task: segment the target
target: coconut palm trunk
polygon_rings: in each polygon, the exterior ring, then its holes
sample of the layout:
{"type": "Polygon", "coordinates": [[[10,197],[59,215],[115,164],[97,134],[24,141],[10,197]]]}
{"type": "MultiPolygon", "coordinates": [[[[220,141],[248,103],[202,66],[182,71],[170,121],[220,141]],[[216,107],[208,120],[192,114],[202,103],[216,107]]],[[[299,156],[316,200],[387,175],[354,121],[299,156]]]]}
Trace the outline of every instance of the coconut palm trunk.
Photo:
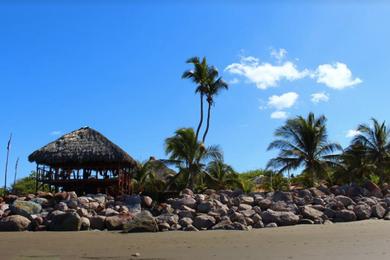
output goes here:
{"type": "Polygon", "coordinates": [[[198,140],[199,134],[203,123],[204,115],[203,117],[204,111],[204,95],[202,94],[200,94],[200,105],[201,103],[200,112],[200,121],[198,125],[198,127],[196,133],[196,140],[198,140]]]}
{"type": "Polygon", "coordinates": [[[212,104],[209,100],[208,102],[208,106],[207,121],[206,127],[202,140],[202,141],[204,144],[209,130],[210,125],[211,111],[211,106],[212,104]]]}

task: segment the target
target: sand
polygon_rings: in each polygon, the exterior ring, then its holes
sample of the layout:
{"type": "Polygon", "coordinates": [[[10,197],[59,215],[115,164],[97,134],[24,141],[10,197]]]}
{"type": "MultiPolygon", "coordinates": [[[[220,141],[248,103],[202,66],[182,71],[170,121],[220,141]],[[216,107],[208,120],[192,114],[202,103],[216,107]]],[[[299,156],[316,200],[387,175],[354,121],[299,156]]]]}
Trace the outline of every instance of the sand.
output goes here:
{"type": "Polygon", "coordinates": [[[193,259],[197,260],[218,259],[311,259],[319,260],[324,259],[371,259],[390,259],[390,221],[371,220],[369,221],[323,225],[303,225],[297,226],[255,230],[249,232],[233,231],[176,232],[130,234],[124,234],[112,232],[44,232],[0,233],[0,259],[193,259]],[[132,256],[137,253],[141,254],[138,256],[132,256]]]}

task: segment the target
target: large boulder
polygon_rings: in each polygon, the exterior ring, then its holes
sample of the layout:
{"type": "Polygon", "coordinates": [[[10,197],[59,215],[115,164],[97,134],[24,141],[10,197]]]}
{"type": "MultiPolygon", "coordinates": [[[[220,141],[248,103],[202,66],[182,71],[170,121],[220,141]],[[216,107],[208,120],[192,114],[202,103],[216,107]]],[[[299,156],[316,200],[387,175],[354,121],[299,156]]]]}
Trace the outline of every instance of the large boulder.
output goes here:
{"type": "Polygon", "coordinates": [[[124,225],[124,232],[157,232],[159,229],[156,221],[149,211],[142,211],[142,212],[135,215],[134,218],[124,225]]]}
{"type": "Polygon", "coordinates": [[[208,213],[214,209],[214,203],[213,205],[212,201],[203,201],[199,203],[197,207],[198,212],[203,213],[208,213]]]}
{"type": "Polygon", "coordinates": [[[379,186],[374,183],[371,181],[367,181],[364,186],[365,186],[365,188],[369,191],[371,196],[376,196],[374,197],[382,198],[383,196],[383,194],[379,186]]]}
{"type": "Polygon", "coordinates": [[[354,205],[355,203],[352,199],[346,196],[340,195],[339,195],[335,197],[336,201],[342,202],[341,203],[345,206],[343,207],[347,207],[351,205],[354,205]]]}
{"type": "Polygon", "coordinates": [[[55,215],[52,217],[51,222],[48,227],[48,230],[53,231],[79,231],[81,227],[81,219],[77,213],[71,212],[67,212],[67,213],[55,215]]]}
{"type": "Polygon", "coordinates": [[[106,228],[105,223],[106,216],[101,216],[97,215],[99,216],[94,216],[90,218],[89,217],[90,223],[90,228],[93,230],[104,230],[106,228]]]}
{"type": "Polygon", "coordinates": [[[116,215],[114,216],[106,217],[105,221],[105,225],[108,230],[123,230],[124,224],[128,223],[131,219],[131,216],[129,215],[116,215]]]}
{"type": "Polygon", "coordinates": [[[293,197],[291,193],[291,192],[276,191],[272,196],[272,200],[275,202],[280,201],[288,202],[292,202],[293,201],[293,197]]]}
{"type": "Polygon", "coordinates": [[[322,219],[324,217],[324,213],[310,206],[305,206],[301,208],[301,213],[303,217],[309,219],[313,220],[322,219]]]}
{"type": "Polygon", "coordinates": [[[169,225],[173,225],[178,224],[179,218],[179,216],[175,214],[171,214],[168,213],[164,214],[163,214],[156,217],[157,222],[160,223],[165,222],[169,224],[169,225]]]}
{"type": "Polygon", "coordinates": [[[364,203],[355,206],[354,211],[355,214],[358,220],[362,220],[369,219],[371,217],[372,211],[371,207],[368,205],[364,203]]]}
{"type": "Polygon", "coordinates": [[[356,221],[357,218],[355,213],[354,212],[354,211],[343,209],[345,210],[336,211],[333,220],[336,222],[345,222],[356,221]]]}
{"type": "Polygon", "coordinates": [[[196,206],[196,200],[192,197],[188,195],[183,195],[183,197],[181,198],[175,199],[171,201],[171,204],[174,209],[181,209],[183,205],[191,208],[195,208],[196,206]]]}
{"type": "Polygon", "coordinates": [[[380,204],[377,204],[372,207],[372,216],[381,219],[385,216],[386,212],[386,209],[381,206],[380,204]]]}
{"type": "Polygon", "coordinates": [[[39,214],[42,210],[42,206],[39,204],[31,201],[27,201],[15,200],[13,204],[10,207],[11,212],[15,215],[20,215],[30,219],[32,218],[31,215],[39,214]]]}
{"type": "Polygon", "coordinates": [[[291,212],[281,212],[275,211],[268,209],[268,210],[261,213],[261,217],[262,217],[264,223],[268,224],[269,223],[275,223],[279,226],[283,226],[294,225],[298,223],[299,221],[299,216],[298,216],[291,212]]]}
{"type": "Polygon", "coordinates": [[[23,231],[27,230],[31,222],[29,219],[23,216],[19,215],[11,215],[0,220],[0,231],[23,231]]]}
{"type": "Polygon", "coordinates": [[[219,222],[219,223],[211,227],[213,228],[210,229],[215,230],[234,230],[233,222],[232,222],[228,219],[226,219],[219,222]]]}
{"type": "Polygon", "coordinates": [[[193,224],[197,229],[208,229],[215,225],[216,221],[214,217],[204,214],[200,215],[197,215],[199,216],[195,217],[193,224]]]}

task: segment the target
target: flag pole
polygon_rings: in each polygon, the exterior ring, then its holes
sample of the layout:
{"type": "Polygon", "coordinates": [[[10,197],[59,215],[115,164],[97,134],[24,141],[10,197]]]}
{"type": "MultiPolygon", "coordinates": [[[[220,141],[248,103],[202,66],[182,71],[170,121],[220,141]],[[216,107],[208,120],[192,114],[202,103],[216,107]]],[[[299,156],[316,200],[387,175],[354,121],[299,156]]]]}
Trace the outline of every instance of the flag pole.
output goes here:
{"type": "Polygon", "coordinates": [[[14,178],[13,189],[15,189],[17,174],[19,160],[19,156],[16,161],[15,168],[14,178]]]}
{"type": "Polygon", "coordinates": [[[6,158],[5,173],[4,190],[4,195],[6,195],[7,187],[7,179],[8,165],[9,157],[10,147],[12,138],[12,134],[11,132],[10,136],[7,146],[7,154],[6,158]]]}

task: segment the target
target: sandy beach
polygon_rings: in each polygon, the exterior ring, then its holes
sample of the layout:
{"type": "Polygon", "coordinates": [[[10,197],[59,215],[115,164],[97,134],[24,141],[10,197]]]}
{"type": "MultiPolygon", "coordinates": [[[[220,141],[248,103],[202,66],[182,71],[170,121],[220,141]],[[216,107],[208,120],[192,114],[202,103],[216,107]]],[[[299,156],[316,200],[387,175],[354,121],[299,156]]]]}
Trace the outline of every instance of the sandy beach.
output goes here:
{"type": "Polygon", "coordinates": [[[229,231],[187,232],[145,233],[131,234],[123,234],[111,232],[71,232],[67,233],[47,232],[0,233],[0,249],[1,259],[203,259],[317,259],[390,259],[390,221],[368,221],[327,225],[305,225],[268,229],[253,230],[249,232],[229,231]],[[140,256],[134,256],[137,252],[140,256]]]}

